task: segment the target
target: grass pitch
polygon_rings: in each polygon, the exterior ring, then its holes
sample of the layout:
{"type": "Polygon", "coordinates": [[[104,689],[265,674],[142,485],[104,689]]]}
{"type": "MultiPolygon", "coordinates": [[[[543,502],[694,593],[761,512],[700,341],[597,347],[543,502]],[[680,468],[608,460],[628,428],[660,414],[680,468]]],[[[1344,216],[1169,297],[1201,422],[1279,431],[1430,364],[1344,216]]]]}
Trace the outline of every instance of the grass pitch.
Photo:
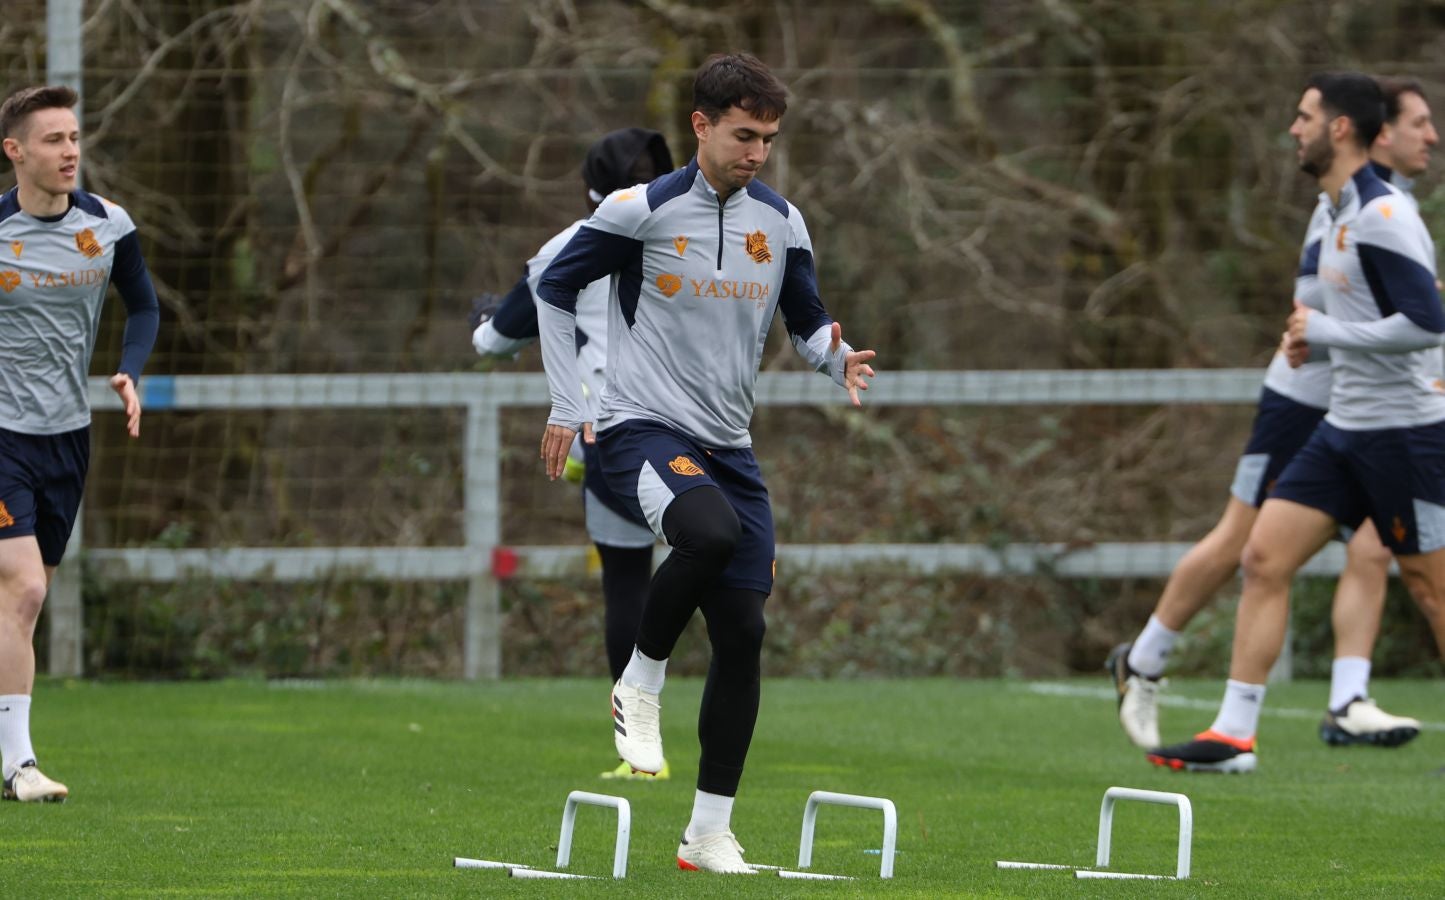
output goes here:
{"type": "MultiPolygon", "coordinates": [[[[41,681],[31,724],[44,770],[71,786],[66,805],[0,805],[0,897],[260,897],[695,896],[1426,897],[1445,893],[1445,684],[1383,681],[1375,689],[1383,707],[1427,719],[1422,737],[1401,749],[1328,748],[1314,735],[1326,686],[1307,682],[1271,688],[1261,735],[1261,770],[1249,776],[1198,776],[1155,770],[1121,736],[1107,680],[1041,684],[1005,681],[765,681],[763,713],[733,820],[752,862],[796,864],[803,803],[814,788],[884,796],[898,804],[899,832],[895,880],[879,882],[880,813],[827,807],[820,813],[814,870],[859,876],[856,882],[785,882],[767,875],[728,878],[676,871],[673,853],[692,804],[699,681],[670,679],[664,697],[664,734],[675,777],[657,784],[603,782],[596,775],[614,764],[604,681],[552,680],[476,684],[397,682],[121,684],[41,681]],[[1186,792],[1195,806],[1194,876],[1186,882],[1076,882],[1068,872],[998,872],[996,858],[1091,865],[1102,792],[1111,785],[1186,792]],[[452,869],[454,855],[499,859],[551,868],[565,794],[578,788],[627,796],[633,808],[632,854],[626,882],[518,882],[501,873],[452,869]]],[[[1115,811],[1114,870],[1172,874],[1177,816],[1172,808],[1124,804],[1115,811]]],[[[1209,724],[1222,682],[1175,683],[1164,715],[1165,739],[1182,739],[1209,724]]],[[[571,869],[585,874],[609,874],[614,820],[609,810],[581,809],[571,869]]]]}

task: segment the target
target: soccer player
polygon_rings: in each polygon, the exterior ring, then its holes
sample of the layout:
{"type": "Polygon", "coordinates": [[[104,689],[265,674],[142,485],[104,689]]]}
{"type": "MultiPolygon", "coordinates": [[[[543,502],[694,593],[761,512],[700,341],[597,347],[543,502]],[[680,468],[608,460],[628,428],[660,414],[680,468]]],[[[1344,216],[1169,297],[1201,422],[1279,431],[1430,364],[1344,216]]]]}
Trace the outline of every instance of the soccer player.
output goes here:
{"type": "MultiPolygon", "coordinates": [[[[651,574],[655,538],[649,526],[611,493],[602,477],[595,444],[586,444],[578,439],[568,459],[568,473],[576,472],[584,482],[583,498],[586,527],[599,555],[602,571],[606,649],[613,683],[618,680],[631,656],[651,574]]],[[[673,169],[671,152],[662,133],[640,128],[630,128],[608,133],[589,148],[581,171],[592,210],[616,189],[651,181],[673,169]]],[[[537,337],[537,302],[534,293],[546,267],[585,222],[582,218],[550,239],[527,264],[521,280],[495,307],[478,309],[479,317],[473,333],[473,346],[483,355],[511,357],[537,337]]],[[[603,276],[580,291],[577,300],[576,378],[583,387],[589,421],[595,419],[606,378],[607,348],[607,308],[611,281],[603,276]]],[[[625,761],[601,774],[604,779],[663,780],[671,776],[666,760],[656,773],[635,772],[625,761]]]]}
{"type": "Polygon", "coordinates": [[[81,502],[89,456],[88,369],[108,283],[118,286],[127,308],[121,362],[109,385],[122,398],[129,436],[138,438],[141,412],[136,385],[158,332],[159,308],[131,218],[122,208],[76,188],[80,151],[75,92],[68,87],[22,88],[0,104],[0,135],[18,185],[0,197],[0,758],[3,762],[3,799],[25,801],[64,801],[69,790],[39,771],[28,725],[35,670],[33,634],[51,577],[61,560],[81,502]]]}
{"type": "Polygon", "coordinates": [[[1328,413],[1285,469],[1260,511],[1243,555],[1244,585],[1236,626],[1229,680],[1219,712],[1210,728],[1189,742],[1153,750],[1147,756],[1156,765],[1192,771],[1247,772],[1257,767],[1256,733],[1269,670],[1282,647],[1287,625],[1290,583],[1296,571],[1343,526],[1356,527],[1368,517],[1397,559],[1405,584],[1424,610],[1438,609],[1445,600],[1445,393],[1438,387],[1440,346],[1445,320],[1437,287],[1433,242],[1410,198],[1380,178],[1369,162],[1369,147],[1383,124],[1384,96],[1375,80],[1353,72],[1314,76],[1303,94],[1290,134],[1296,140],[1301,169],[1316,177],[1329,202],[1329,218],[1318,252],[1318,295],[1301,299],[1322,304],[1316,309],[1297,302],[1281,344],[1290,365],[1300,366],[1313,350],[1328,348],[1333,377],[1328,413]]]}
{"type": "MultiPolygon", "coordinates": [[[[1330,374],[1328,358],[1308,361],[1294,369],[1279,351],[1268,369],[1251,437],[1241,458],[1224,515],[1209,535],[1186,554],[1172,573],[1148,623],[1135,640],[1116,647],[1107,662],[1119,696],[1118,719],[1132,742],[1146,750],[1159,746],[1158,707],[1160,680],[1179,634],[1238,570],[1240,556],[1267,492],[1324,415],[1329,402],[1330,374]]],[[[1337,585],[1332,612],[1336,643],[1327,711],[1318,733],[1331,745],[1362,744],[1397,747],[1417,736],[1419,721],[1382,712],[1368,696],[1370,659],[1383,611],[1391,556],[1367,519],[1346,544],[1346,564],[1337,585]]],[[[1377,174],[1407,191],[1428,166],[1430,150],[1438,140],[1422,86],[1412,79],[1379,79],[1386,99],[1385,122],[1369,153],[1377,174]]],[[[1320,242],[1329,225],[1329,204],[1322,199],[1311,218],[1302,250],[1295,295],[1305,297],[1318,291],[1317,264],[1320,242]]]]}
{"type": "Polygon", "coordinates": [[[609,365],[595,436],[607,484],[673,548],[651,581],[632,659],[613,688],[614,736],[619,756],[635,770],[656,772],[663,760],[659,713],[667,659],[696,609],[705,616],[713,653],[699,714],[700,763],[693,810],[677,853],[680,869],[751,874],[729,822],[759,708],[760,654],[765,627],[763,607],[774,580],[774,533],[770,504],[748,433],[764,339],[778,309],[794,346],[812,367],[831,376],[859,404],[874,353],[850,348],[819,300],[809,235],[799,210],[757,179],[786,111],[786,90],[767,67],[751,55],[713,55],[695,73],[692,121],[698,153],[683,170],[609,196],[546,270],[538,290],[541,339],[553,404],[540,448],[548,477],[560,475],[575,434],[595,439],[571,364],[577,292],[600,277],[610,276],[609,365]]]}

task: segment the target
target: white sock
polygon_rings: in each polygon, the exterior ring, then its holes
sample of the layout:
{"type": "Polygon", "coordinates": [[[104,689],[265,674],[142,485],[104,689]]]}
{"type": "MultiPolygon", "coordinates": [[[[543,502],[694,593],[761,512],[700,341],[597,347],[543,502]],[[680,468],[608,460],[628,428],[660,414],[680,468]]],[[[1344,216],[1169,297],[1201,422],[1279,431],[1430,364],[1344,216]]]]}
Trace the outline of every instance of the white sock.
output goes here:
{"type": "Polygon", "coordinates": [[[1251,739],[1255,736],[1266,690],[1265,686],[1231,680],[1227,681],[1224,697],[1218,714],[1210,729],[1227,736],[1243,740],[1251,739]]]}
{"type": "Polygon", "coordinates": [[[1127,661],[1130,668],[1142,676],[1149,678],[1159,678],[1165,670],[1168,658],[1179,636],[1179,632],[1169,629],[1156,616],[1151,615],[1145,627],[1134,642],[1127,661]]]}
{"type": "Polygon", "coordinates": [[[1336,657],[1332,664],[1332,675],[1329,700],[1329,710],[1339,710],[1356,697],[1368,697],[1368,685],[1372,662],[1364,657],[1336,657]]]}
{"type": "Polygon", "coordinates": [[[29,719],[31,697],[27,695],[2,695],[0,699],[0,758],[3,762],[3,774],[5,778],[11,777],[21,764],[35,758],[30,736],[29,719]]]}
{"type": "Polygon", "coordinates": [[[691,821],[687,827],[685,837],[690,840],[706,835],[714,834],[730,830],[730,817],[735,798],[699,791],[696,791],[691,821]]]}
{"type": "Polygon", "coordinates": [[[661,694],[665,680],[667,659],[655,660],[645,655],[635,647],[634,651],[621,677],[621,681],[627,685],[654,694],[661,694]]]}

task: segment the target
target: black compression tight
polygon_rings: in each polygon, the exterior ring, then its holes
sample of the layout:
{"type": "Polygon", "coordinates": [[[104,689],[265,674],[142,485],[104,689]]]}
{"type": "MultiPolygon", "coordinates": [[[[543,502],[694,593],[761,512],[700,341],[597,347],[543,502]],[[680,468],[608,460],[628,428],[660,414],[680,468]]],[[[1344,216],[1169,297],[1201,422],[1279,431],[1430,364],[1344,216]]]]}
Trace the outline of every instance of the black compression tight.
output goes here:
{"type": "Polygon", "coordinates": [[[701,602],[716,589],[719,577],[731,559],[740,535],[741,528],[735,511],[719,489],[708,484],[681,494],[670,503],[662,519],[663,532],[673,550],[652,578],[637,637],[637,648],[648,657],[659,660],[669,658],[677,641],[701,602]]]}
{"type": "Polygon", "coordinates": [[[627,548],[596,544],[602,566],[602,579],[605,608],[605,635],[606,649],[612,682],[618,681],[630,658],[635,644],[652,573],[653,547],[627,548]]]}
{"type": "Polygon", "coordinates": [[[697,788],[702,791],[727,796],[736,795],[760,707],[760,658],[765,628],[763,609],[767,595],[757,591],[722,587],[714,592],[700,605],[706,620],[713,653],[700,708],[698,728],[701,751],[697,788]]]}
{"type": "Polygon", "coordinates": [[[718,587],[718,579],[731,559],[741,533],[737,515],[719,489],[705,485],[686,492],[672,501],[663,517],[663,531],[673,549],[652,580],[637,639],[638,650],[654,659],[667,659],[696,609],[703,611],[713,652],[699,715],[700,761],[697,788],[706,792],[730,797],[736,793],[758,714],[760,695],[760,657],[765,628],[763,609],[767,595],[761,591],[718,587]]]}

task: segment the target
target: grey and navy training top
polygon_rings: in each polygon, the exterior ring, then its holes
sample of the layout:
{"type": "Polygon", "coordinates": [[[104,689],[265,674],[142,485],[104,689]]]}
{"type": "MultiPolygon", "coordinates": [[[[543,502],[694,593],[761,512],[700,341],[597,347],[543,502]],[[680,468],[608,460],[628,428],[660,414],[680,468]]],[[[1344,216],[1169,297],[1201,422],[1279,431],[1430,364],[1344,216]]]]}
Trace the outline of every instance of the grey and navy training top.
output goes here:
{"type": "MultiPolygon", "coordinates": [[[[1318,409],[1328,409],[1331,390],[1330,364],[1327,351],[1321,350],[1318,359],[1312,359],[1297,367],[1291,367],[1281,351],[1275,354],[1267,371],[1264,386],[1298,403],[1318,409]]],[[[1323,301],[1318,278],[1319,259],[1322,242],[1331,225],[1333,204],[1323,191],[1310,218],[1302,247],[1295,287],[1295,299],[1316,310],[1323,310],[1323,301]]],[[[1419,209],[1413,194],[1413,182],[1383,164],[1372,161],[1369,165],[1380,178],[1398,187],[1407,199],[1419,209]]]]}
{"type": "Polygon", "coordinates": [[[128,309],[119,370],[137,382],[157,336],[159,310],[156,295],[142,256],[134,223],[123,208],[84,191],[72,192],[68,211],[57,217],[36,218],[19,208],[18,187],[0,196],[0,428],[28,434],[57,434],[88,426],[90,419],[87,378],[107,285],[114,281],[128,309]]]}
{"type": "Polygon", "coordinates": [[[810,239],[799,210],[758,180],[721,200],[693,159],[687,166],[645,185],[616,191],[605,200],[548,267],[537,288],[541,342],[553,403],[549,423],[577,430],[587,417],[575,373],[574,335],[578,292],[600,277],[611,275],[607,376],[597,428],[632,419],[659,421],[713,448],[749,447],[755,384],[767,333],[779,309],[793,344],[810,365],[844,384],[847,344],[829,354],[831,320],[819,300],[810,239]]]}
{"type": "Polygon", "coordinates": [[[1381,178],[1368,164],[1354,174],[1330,209],[1330,225],[1320,244],[1318,275],[1324,312],[1309,315],[1305,337],[1310,344],[1329,348],[1333,389],[1326,421],[1346,431],[1406,428],[1445,421],[1445,395],[1439,382],[1439,349],[1445,330],[1445,314],[1436,285],[1435,247],[1412,198],[1381,178]]]}

